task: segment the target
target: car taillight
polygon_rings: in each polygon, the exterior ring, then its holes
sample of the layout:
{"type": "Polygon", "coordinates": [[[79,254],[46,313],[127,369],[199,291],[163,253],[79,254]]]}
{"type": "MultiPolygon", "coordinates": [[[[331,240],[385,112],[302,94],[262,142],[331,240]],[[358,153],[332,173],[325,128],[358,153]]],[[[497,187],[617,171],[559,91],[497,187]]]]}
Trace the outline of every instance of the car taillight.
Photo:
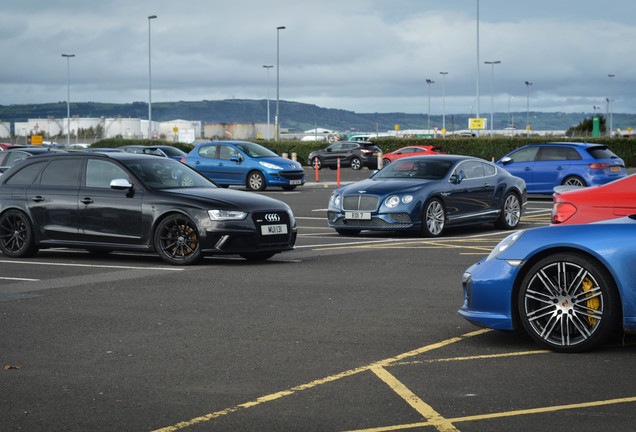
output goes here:
{"type": "Polygon", "coordinates": [[[360,149],[361,152],[367,154],[371,154],[372,152],[372,150],[364,149],[360,149]]]}
{"type": "Polygon", "coordinates": [[[610,166],[609,163],[592,163],[588,165],[590,169],[598,169],[600,170],[608,168],[610,166]]]}
{"type": "Polygon", "coordinates": [[[552,224],[557,224],[565,222],[577,212],[577,208],[573,204],[569,203],[554,203],[552,210],[551,220],[552,224]]]}
{"type": "Polygon", "coordinates": [[[182,158],[181,161],[181,163],[185,163],[186,162],[186,158],[182,158]]]}

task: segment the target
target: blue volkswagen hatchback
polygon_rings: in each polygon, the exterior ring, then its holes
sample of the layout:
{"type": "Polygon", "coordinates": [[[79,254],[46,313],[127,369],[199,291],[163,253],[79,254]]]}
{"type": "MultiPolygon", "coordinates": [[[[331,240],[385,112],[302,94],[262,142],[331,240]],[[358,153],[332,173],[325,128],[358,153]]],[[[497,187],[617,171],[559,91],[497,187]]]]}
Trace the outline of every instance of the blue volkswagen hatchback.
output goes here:
{"type": "Polygon", "coordinates": [[[552,193],[554,187],[560,185],[583,186],[595,186],[604,184],[626,176],[625,162],[617,156],[604,145],[589,143],[576,143],[558,142],[556,143],[532,144],[519,148],[500,159],[497,164],[512,174],[525,180],[528,193],[552,193]]]}
{"type": "Polygon", "coordinates": [[[299,163],[279,156],[270,150],[256,143],[237,141],[229,141],[225,142],[209,142],[199,144],[180,161],[199,171],[220,186],[225,187],[232,185],[245,185],[248,189],[256,191],[264,190],[268,186],[279,186],[286,190],[291,190],[305,183],[304,170],[299,163]]]}

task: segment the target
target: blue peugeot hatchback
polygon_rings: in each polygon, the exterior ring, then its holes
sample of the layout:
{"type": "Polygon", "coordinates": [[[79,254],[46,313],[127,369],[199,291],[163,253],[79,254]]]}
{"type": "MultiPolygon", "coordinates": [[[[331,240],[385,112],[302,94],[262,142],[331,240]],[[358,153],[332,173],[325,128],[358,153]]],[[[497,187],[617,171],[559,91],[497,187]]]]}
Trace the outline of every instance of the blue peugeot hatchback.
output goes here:
{"type": "Polygon", "coordinates": [[[304,170],[299,163],[279,156],[270,150],[256,143],[237,141],[229,141],[225,142],[208,142],[199,144],[180,161],[199,171],[220,186],[225,187],[232,185],[245,185],[248,189],[256,191],[264,190],[268,186],[279,186],[286,190],[291,190],[305,183],[304,170]]]}
{"type": "Polygon", "coordinates": [[[525,180],[528,193],[552,193],[554,187],[560,185],[583,186],[595,186],[604,184],[626,176],[625,162],[604,145],[589,143],[577,143],[557,142],[555,143],[533,144],[524,146],[510,153],[496,163],[512,174],[525,180]]]}

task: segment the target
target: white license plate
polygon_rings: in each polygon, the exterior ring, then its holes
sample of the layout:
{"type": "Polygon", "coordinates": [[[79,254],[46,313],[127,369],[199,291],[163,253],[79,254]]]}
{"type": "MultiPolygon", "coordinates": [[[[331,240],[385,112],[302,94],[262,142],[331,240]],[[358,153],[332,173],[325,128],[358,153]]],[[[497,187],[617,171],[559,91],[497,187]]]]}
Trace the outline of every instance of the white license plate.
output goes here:
{"type": "Polygon", "coordinates": [[[345,212],[345,219],[364,220],[371,220],[371,213],[369,212],[355,212],[347,211],[349,212],[345,212]]]}
{"type": "Polygon", "coordinates": [[[288,233],[287,229],[287,225],[283,224],[279,224],[275,225],[262,225],[261,228],[262,235],[277,235],[286,234],[288,233]]]}
{"type": "Polygon", "coordinates": [[[300,180],[290,180],[290,185],[301,185],[302,183],[302,181],[300,180]]]}

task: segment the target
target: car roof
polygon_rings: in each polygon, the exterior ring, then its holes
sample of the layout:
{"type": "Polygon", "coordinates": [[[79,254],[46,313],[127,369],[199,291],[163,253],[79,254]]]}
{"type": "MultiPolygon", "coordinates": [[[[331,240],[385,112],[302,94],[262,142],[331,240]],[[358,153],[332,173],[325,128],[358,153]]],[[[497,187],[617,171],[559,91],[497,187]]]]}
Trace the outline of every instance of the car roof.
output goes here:
{"type": "Polygon", "coordinates": [[[35,146],[33,147],[29,147],[11,148],[6,150],[7,153],[20,152],[25,152],[30,154],[53,153],[67,153],[63,150],[46,147],[35,146]]]}
{"type": "Polygon", "coordinates": [[[539,143],[529,144],[526,146],[532,146],[553,145],[568,146],[584,148],[597,147],[607,147],[607,146],[603,144],[593,143],[583,142],[585,143],[575,142],[550,142],[546,143],[539,143]]]}

